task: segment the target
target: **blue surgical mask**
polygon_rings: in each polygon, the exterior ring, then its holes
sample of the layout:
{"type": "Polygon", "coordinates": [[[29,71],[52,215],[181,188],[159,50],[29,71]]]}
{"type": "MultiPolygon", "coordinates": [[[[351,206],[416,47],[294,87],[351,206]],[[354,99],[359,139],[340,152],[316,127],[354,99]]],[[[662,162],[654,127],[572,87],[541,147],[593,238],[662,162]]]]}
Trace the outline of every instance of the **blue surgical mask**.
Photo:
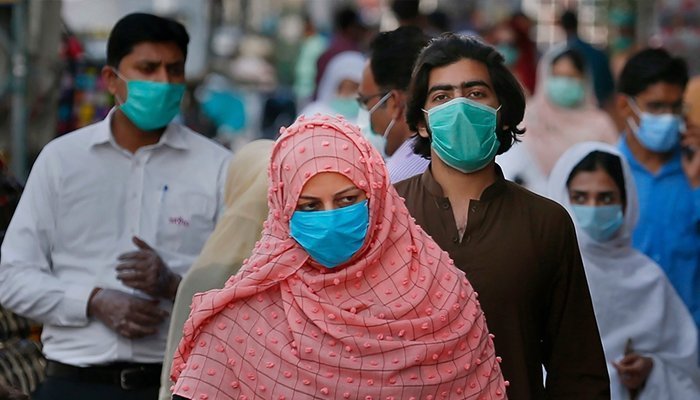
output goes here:
{"type": "Polygon", "coordinates": [[[593,240],[600,242],[604,242],[608,240],[619,230],[623,223],[623,215],[622,206],[618,204],[617,205],[597,206],[573,205],[571,207],[577,221],[579,227],[585,231],[593,240]]]}
{"type": "Polygon", "coordinates": [[[348,97],[338,97],[331,100],[329,104],[330,108],[334,111],[340,114],[344,117],[351,120],[355,120],[358,115],[360,107],[356,99],[348,97]]]}
{"type": "Polygon", "coordinates": [[[150,131],[162,128],[168,125],[180,111],[180,104],[185,91],[185,85],[165,82],[161,82],[138,80],[128,80],[124,78],[114,70],[118,77],[127,83],[127,100],[121,104],[120,108],[130,121],[140,129],[144,131],[150,131]]]}
{"type": "Polygon", "coordinates": [[[584,86],[581,80],[575,78],[559,76],[552,76],[547,81],[546,88],[549,99],[555,104],[564,108],[575,108],[584,102],[585,90],[584,86]]]}
{"type": "Polygon", "coordinates": [[[351,206],[325,211],[297,211],[293,213],[290,223],[290,235],[305,249],[312,259],[327,268],[333,268],[346,262],[361,248],[366,238],[369,221],[368,201],[365,200],[351,206]]]}
{"type": "Polygon", "coordinates": [[[658,115],[640,111],[633,100],[628,99],[630,106],[640,119],[639,126],[631,116],[627,120],[630,128],[642,145],[649,150],[660,153],[668,152],[679,146],[681,137],[681,133],[685,128],[683,120],[679,115],[668,113],[658,115]]]}
{"type": "Polygon", "coordinates": [[[449,166],[464,173],[470,173],[483,169],[495,158],[500,144],[496,135],[497,117],[497,112],[500,108],[494,109],[486,105],[462,97],[458,97],[424,112],[428,113],[428,123],[431,133],[431,145],[437,156],[449,166]]]}

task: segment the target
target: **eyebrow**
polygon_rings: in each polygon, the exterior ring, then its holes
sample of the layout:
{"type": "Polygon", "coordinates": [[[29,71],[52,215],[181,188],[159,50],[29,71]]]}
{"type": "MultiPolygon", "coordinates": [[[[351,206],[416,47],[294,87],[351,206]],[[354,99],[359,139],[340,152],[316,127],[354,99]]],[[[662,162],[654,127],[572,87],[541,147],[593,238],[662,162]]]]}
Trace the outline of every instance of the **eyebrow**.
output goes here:
{"type": "MultiPolygon", "coordinates": [[[[353,190],[358,190],[360,189],[355,186],[351,186],[336,193],[332,196],[336,197],[340,195],[344,194],[353,190]]],[[[302,195],[298,197],[301,200],[318,200],[319,198],[320,197],[310,196],[306,196],[302,195]]]]}
{"type": "MultiPolygon", "coordinates": [[[[464,82],[458,88],[464,89],[468,89],[473,87],[482,86],[492,90],[491,86],[483,80],[476,80],[472,81],[464,82]]],[[[444,84],[439,84],[431,87],[428,92],[428,95],[436,91],[449,90],[454,90],[458,87],[454,85],[444,84]]]]}

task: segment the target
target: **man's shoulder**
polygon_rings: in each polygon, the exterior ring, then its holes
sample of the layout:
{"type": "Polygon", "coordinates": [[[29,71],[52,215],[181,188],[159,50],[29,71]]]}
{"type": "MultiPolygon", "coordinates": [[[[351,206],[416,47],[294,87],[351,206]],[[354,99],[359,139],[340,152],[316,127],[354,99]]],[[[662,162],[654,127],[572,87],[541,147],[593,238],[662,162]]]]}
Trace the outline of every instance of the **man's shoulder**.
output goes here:
{"type": "Polygon", "coordinates": [[[555,221],[570,220],[569,214],[562,205],[553,200],[535,193],[514,182],[506,181],[507,189],[517,206],[522,209],[526,209],[532,212],[532,214],[544,219],[555,221]]]}
{"type": "Polygon", "coordinates": [[[60,136],[52,140],[43,147],[42,153],[49,154],[71,151],[73,153],[82,149],[86,149],[89,147],[96,135],[98,135],[100,130],[100,122],[99,122],[78,129],[60,136]]]}
{"type": "Polygon", "coordinates": [[[405,197],[412,193],[416,193],[422,186],[421,181],[422,173],[414,176],[392,184],[400,196],[405,197]]]}

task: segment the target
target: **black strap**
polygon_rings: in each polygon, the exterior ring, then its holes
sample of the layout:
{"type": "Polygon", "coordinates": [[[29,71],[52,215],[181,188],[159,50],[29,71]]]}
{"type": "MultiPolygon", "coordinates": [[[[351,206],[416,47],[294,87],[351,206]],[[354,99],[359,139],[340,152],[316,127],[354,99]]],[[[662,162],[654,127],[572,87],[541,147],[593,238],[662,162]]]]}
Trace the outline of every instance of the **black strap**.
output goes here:
{"type": "Polygon", "coordinates": [[[77,367],[50,360],[48,360],[46,374],[53,377],[69,379],[84,382],[115,385],[120,387],[125,390],[155,387],[160,385],[160,375],[163,364],[114,363],[114,364],[85,367],[77,367]]]}

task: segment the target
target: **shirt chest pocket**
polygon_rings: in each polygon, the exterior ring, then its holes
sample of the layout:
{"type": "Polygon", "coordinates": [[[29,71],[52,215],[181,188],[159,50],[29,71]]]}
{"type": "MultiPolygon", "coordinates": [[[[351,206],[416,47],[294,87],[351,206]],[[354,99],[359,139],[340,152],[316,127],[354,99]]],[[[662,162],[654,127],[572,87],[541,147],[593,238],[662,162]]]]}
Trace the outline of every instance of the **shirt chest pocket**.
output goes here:
{"type": "Polygon", "coordinates": [[[190,255],[197,255],[214,227],[216,210],[215,202],[209,196],[188,188],[164,187],[157,195],[156,213],[157,217],[156,228],[156,240],[158,246],[173,251],[190,255]]]}

